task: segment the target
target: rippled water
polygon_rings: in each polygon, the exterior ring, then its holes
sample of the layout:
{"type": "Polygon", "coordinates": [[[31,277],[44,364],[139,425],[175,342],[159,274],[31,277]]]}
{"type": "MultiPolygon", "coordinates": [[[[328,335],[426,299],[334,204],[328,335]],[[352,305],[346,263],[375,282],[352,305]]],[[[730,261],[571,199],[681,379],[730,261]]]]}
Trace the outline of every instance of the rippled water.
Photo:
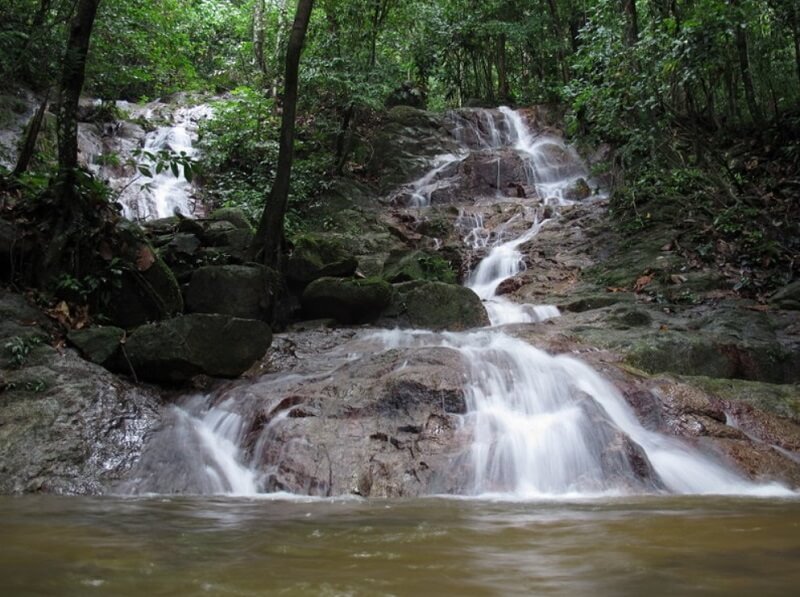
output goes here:
{"type": "Polygon", "coordinates": [[[800,501],[702,498],[643,498],[634,500],[519,503],[439,499],[399,501],[319,501],[152,498],[139,499],[28,497],[0,499],[0,577],[4,595],[498,595],[673,595],[696,594],[741,595],[791,595],[800,587],[800,501]]]}

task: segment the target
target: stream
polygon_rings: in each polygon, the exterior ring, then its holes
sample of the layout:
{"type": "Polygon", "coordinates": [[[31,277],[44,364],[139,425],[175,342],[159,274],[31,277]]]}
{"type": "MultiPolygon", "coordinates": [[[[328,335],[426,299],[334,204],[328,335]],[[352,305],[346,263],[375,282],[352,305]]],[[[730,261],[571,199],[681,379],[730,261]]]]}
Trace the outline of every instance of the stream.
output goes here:
{"type": "MultiPolygon", "coordinates": [[[[166,408],[161,428],[151,437],[137,466],[113,496],[0,498],[0,570],[5,591],[14,595],[559,595],[792,595],[800,582],[800,500],[780,483],[756,483],[691,443],[644,427],[617,387],[573,354],[551,355],[511,334],[514,324],[539,325],[561,315],[555,305],[515,303],[499,292],[500,285],[524,270],[523,245],[560,216],[561,207],[603,196],[574,197],[575,185],[592,185],[585,163],[558,136],[531,130],[520,113],[503,108],[453,115],[459,150],[435,157],[424,174],[398,191],[408,209],[424,210],[445,194],[458,194],[463,175],[485,164],[484,191],[456,201],[464,242],[479,258],[464,282],[485,304],[492,325],[463,333],[356,327],[324,351],[303,353],[303,335],[280,335],[277,341],[297,355],[296,367],[227,386],[219,393],[186,396],[166,408]],[[450,372],[462,389],[463,409],[444,380],[431,400],[438,404],[364,402],[372,388],[359,377],[377,371],[399,387],[431,362],[450,372]],[[515,203],[505,222],[490,228],[485,224],[490,207],[515,203]],[[524,172],[525,185],[506,186],[503,167],[524,172]]],[[[160,181],[142,205],[125,205],[130,213],[147,219],[177,208],[164,197],[188,197],[185,179],[160,181]]],[[[187,148],[185,120],[150,134],[153,145],[187,148]]]]}
{"type": "Polygon", "coordinates": [[[28,497],[0,499],[0,569],[4,594],[19,596],[160,595],[218,595],[223,596],[300,595],[608,595],[637,597],[644,595],[689,595],[766,596],[795,594],[800,579],[800,504],[796,501],[674,497],[528,502],[445,499],[394,500],[347,500],[195,498],[160,497],[143,499],[28,497]]]}

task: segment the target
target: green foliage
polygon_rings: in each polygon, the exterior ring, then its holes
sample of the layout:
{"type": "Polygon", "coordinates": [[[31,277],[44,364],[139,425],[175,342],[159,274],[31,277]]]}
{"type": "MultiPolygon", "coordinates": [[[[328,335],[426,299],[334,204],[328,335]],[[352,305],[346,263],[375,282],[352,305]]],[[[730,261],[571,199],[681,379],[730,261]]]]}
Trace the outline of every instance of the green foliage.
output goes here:
{"type": "MultiPolygon", "coordinates": [[[[202,158],[199,165],[205,185],[204,191],[213,203],[220,206],[241,208],[254,220],[258,221],[268,191],[271,187],[277,161],[280,118],[274,108],[273,100],[247,86],[234,90],[231,99],[218,102],[214,105],[215,118],[204,123],[201,133],[202,158]]],[[[288,233],[296,232],[301,226],[298,210],[327,187],[325,174],[331,166],[331,156],[319,150],[318,132],[313,121],[301,123],[295,148],[296,158],[294,162],[288,219],[288,233]]]]}
{"type": "Polygon", "coordinates": [[[32,350],[37,346],[41,344],[42,340],[39,337],[33,336],[26,337],[12,336],[4,346],[6,352],[10,359],[13,368],[21,368],[25,363],[32,350]]]}

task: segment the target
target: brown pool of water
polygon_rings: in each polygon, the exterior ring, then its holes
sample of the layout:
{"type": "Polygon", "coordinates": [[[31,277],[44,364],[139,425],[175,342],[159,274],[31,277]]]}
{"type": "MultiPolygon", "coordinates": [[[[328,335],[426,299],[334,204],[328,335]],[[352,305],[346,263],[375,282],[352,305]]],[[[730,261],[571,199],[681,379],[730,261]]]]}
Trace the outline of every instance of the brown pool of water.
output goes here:
{"type": "Polygon", "coordinates": [[[525,502],[437,499],[379,501],[200,498],[92,498],[38,497],[0,498],[0,594],[9,596],[192,595],[254,596],[259,595],[688,595],[800,595],[800,500],[770,499],[647,497],[631,499],[525,502]]]}

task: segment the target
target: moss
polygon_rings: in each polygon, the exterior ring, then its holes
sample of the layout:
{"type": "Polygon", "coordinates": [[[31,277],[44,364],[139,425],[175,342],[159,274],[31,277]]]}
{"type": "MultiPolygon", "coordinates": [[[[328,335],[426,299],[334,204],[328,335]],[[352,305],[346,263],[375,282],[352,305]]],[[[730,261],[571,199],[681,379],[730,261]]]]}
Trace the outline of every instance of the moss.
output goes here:
{"type": "Polygon", "coordinates": [[[450,263],[437,254],[420,251],[415,251],[411,253],[396,253],[390,256],[384,267],[384,278],[390,282],[397,283],[417,280],[438,281],[452,284],[457,281],[457,276],[450,263]]]}
{"type": "Polygon", "coordinates": [[[311,282],[302,295],[302,303],[306,314],[312,317],[331,317],[343,323],[362,323],[375,320],[390,303],[392,296],[392,288],[387,282],[379,278],[373,278],[360,280],[324,277],[311,282]]]}
{"type": "Polygon", "coordinates": [[[237,228],[249,230],[251,232],[255,232],[255,229],[244,211],[238,208],[228,207],[226,208],[221,208],[214,211],[209,215],[209,219],[229,222],[237,228]]]}
{"type": "Polygon", "coordinates": [[[728,400],[745,402],[757,408],[800,422],[800,386],[789,384],[774,384],[734,379],[723,379],[697,376],[693,377],[687,375],[683,380],[721,398],[728,400]]]}

